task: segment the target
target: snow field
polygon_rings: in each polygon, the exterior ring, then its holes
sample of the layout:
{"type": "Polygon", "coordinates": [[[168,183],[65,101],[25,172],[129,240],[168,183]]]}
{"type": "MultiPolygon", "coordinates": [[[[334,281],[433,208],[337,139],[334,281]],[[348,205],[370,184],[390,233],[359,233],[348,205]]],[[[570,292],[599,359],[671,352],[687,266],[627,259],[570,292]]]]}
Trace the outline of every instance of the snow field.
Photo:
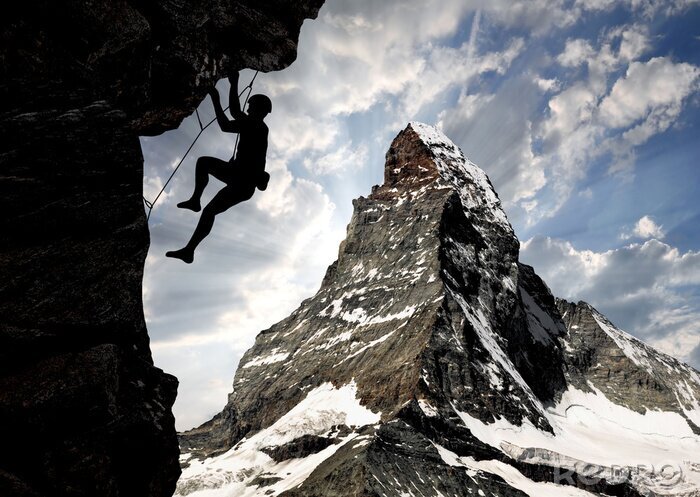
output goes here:
{"type": "Polygon", "coordinates": [[[355,432],[341,439],[340,443],[328,447],[320,452],[301,458],[288,460],[277,463],[260,449],[279,446],[305,435],[324,435],[335,425],[343,425],[360,427],[377,423],[382,415],[361,406],[357,394],[357,385],[353,382],[336,389],[331,383],[325,383],[310,391],[304,399],[286,414],[269,427],[240,442],[226,453],[203,461],[193,460],[188,468],[184,469],[175,496],[210,497],[250,497],[275,495],[301,484],[319,464],[332,455],[341,447],[355,440],[362,444],[369,443],[355,432]],[[280,480],[265,486],[250,485],[254,478],[261,477],[280,480]]]}
{"type": "Polygon", "coordinates": [[[459,410],[455,410],[465,424],[477,438],[513,457],[532,463],[572,468],[572,462],[593,464],[609,468],[646,468],[656,474],[641,485],[659,492],[665,484],[673,483],[675,493],[679,485],[700,490],[700,437],[694,434],[681,415],[673,412],[651,411],[641,414],[611,402],[603,393],[591,386],[593,392],[584,392],[570,386],[556,405],[546,410],[546,417],[555,431],[554,435],[538,430],[529,420],[524,419],[521,426],[516,426],[502,418],[489,425],[459,410]],[[657,474],[661,469],[672,471],[681,476],[680,481],[669,482],[667,476],[657,474]],[[521,451],[528,448],[540,449],[535,451],[521,451]]]}

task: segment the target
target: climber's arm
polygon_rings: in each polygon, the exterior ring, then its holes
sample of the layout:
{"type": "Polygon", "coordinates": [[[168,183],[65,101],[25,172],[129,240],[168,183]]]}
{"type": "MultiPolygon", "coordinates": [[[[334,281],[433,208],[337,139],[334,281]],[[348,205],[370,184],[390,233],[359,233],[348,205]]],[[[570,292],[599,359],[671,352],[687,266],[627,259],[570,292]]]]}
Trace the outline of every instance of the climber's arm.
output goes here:
{"type": "Polygon", "coordinates": [[[230,76],[229,77],[230,86],[229,101],[229,110],[234,119],[239,119],[246,116],[241,109],[239,100],[238,89],[239,74],[237,71],[230,76]]]}
{"type": "MultiPolygon", "coordinates": [[[[211,88],[208,92],[212,100],[212,103],[215,111],[217,123],[218,123],[222,131],[235,133],[239,132],[240,128],[235,122],[228,119],[221,105],[219,93],[215,88],[211,88]]],[[[235,102],[238,102],[237,97],[235,102]]]]}

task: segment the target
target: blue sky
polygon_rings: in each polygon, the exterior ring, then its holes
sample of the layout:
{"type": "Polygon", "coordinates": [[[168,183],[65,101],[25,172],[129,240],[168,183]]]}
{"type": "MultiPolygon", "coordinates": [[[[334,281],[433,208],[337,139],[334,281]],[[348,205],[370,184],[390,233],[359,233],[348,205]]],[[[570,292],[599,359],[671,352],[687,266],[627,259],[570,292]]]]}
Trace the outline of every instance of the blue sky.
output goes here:
{"type": "MultiPolygon", "coordinates": [[[[315,21],[307,21],[302,28],[297,62],[282,72],[258,75],[254,89],[272,97],[268,167],[272,177],[270,188],[218,218],[212,234],[199,248],[193,266],[164,257],[164,251],[183,247],[196,223],[198,215],[175,208],[192,190],[194,161],[200,154],[229,159],[236,138],[212,127],[202,137],[155,208],[150,223],[152,244],[146,266],[144,302],[156,364],[180,378],[180,394],[174,410],[179,430],[204,422],[224,406],[238,360],[259,332],[284,317],[318,288],[325,269],[335,258],[352,211],[351,201],[382,182],[384,155],[392,138],[412,119],[438,125],[469,157],[489,174],[521,242],[521,260],[534,266],[558,297],[591,302],[619,326],[659,348],[700,367],[700,211],[700,139],[700,3],[696,0],[505,0],[483,1],[449,0],[356,1],[328,0],[315,21]]],[[[142,140],[145,162],[144,193],[152,199],[199,128],[193,116],[177,130],[142,140]]],[[[204,118],[214,115],[208,97],[199,108],[204,118]]],[[[247,83],[254,73],[243,70],[240,82],[247,83]]],[[[204,201],[221,185],[213,180],[204,201]]],[[[222,80],[218,86],[225,96],[229,84],[222,80]]]]}

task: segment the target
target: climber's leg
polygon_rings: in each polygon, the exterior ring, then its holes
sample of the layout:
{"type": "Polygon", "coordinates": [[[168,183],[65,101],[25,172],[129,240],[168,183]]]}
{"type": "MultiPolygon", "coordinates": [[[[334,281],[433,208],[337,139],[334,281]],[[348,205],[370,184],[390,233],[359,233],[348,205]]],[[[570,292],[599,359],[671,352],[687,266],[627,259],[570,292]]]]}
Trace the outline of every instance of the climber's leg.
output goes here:
{"type": "Polygon", "coordinates": [[[189,200],[177,204],[178,207],[191,210],[197,212],[201,210],[200,200],[202,194],[209,181],[209,174],[222,181],[226,178],[227,169],[231,166],[227,162],[217,158],[204,156],[198,159],[195,168],[195,183],[194,192],[189,200]]]}
{"type": "Polygon", "coordinates": [[[211,231],[216,216],[233,206],[252,197],[255,189],[254,185],[239,185],[235,186],[228,186],[222,189],[207,205],[203,210],[197,226],[188,244],[182,249],[175,251],[167,252],[166,256],[180,259],[187,263],[192,263],[194,256],[194,252],[196,248],[201,242],[211,231]]]}

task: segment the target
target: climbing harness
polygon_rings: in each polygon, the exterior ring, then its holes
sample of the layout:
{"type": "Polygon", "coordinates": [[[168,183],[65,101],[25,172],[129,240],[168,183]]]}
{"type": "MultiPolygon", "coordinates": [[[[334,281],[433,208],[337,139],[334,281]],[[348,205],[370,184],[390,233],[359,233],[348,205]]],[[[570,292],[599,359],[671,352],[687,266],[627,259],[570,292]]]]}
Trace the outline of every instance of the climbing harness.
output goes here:
{"type": "MultiPolygon", "coordinates": [[[[215,117],[204,126],[202,122],[197,108],[195,112],[200,129],[198,133],[195,137],[167,180],[153,201],[150,201],[143,195],[143,202],[148,210],[147,215],[147,221],[149,221],[153,209],[156,203],[169,184],[203,132],[212,124],[216,121],[215,117]]],[[[247,94],[243,106],[243,110],[247,104],[252,92],[253,84],[259,72],[260,71],[256,71],[249,84],[242,90],[238,96],[239,99],[247,90],[247,94]]],[[[241,135],[237,134],[234,149],[234,158],[236,154],[240,136],[241,135]]],[[[229,109],[230,104],[223,110],[225,111],[229,109]]]]}

